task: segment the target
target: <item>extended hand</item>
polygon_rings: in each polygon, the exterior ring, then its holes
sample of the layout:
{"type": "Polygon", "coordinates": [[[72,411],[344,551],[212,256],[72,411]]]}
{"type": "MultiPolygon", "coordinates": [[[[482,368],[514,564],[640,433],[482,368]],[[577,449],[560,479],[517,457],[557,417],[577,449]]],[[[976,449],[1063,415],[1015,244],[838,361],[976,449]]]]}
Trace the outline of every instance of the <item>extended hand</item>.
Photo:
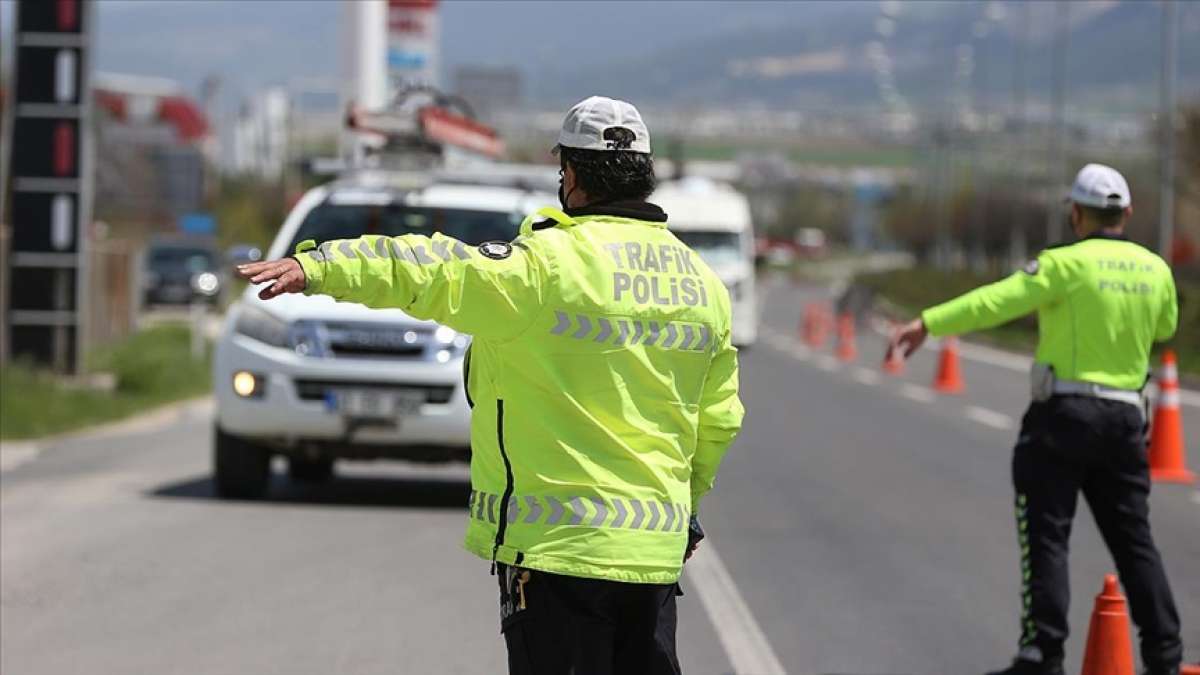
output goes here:
{"type": "Polygon", "coordinates": [[[306,279],[305,274],[298,261],[293,258],[282,259],[245,264],[237,267],[237,275],[255,284],[275,281],[259,293],[259,297],[265,301],[284,293],[302,293],[306,286],[306,279]]]}
{"type": "Polygon", "coordinates": [[[901,355],[906,359],[921,346],[928,336],[928,332],[922,320],[918,318],[901,327],[894,332],[889,342],[888,348],[884,361],[892,359],[896,350],[900,350],[901,355]]]}

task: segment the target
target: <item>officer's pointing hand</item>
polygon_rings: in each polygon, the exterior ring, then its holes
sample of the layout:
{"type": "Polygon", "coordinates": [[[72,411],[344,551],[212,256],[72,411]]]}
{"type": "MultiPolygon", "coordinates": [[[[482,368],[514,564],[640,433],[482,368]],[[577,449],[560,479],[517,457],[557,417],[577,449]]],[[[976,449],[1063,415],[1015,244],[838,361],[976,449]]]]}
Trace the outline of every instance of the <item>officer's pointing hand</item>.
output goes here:
{"type": "Polygon", "coordinates": [[[885,360],[890,360],[898,349],[902,355],[906,359],[922,345],[929,333],[922,320],[918,318],[901,327],[894,332],[890,340],[885,360]]]}
{"type": "Polygon", "coordinates": [[[252,263],[237,266],[237,272],[238,276],[255,284],[275,281],[259,293],[259,297],[265,301],[284,293],[302,293],[306,286],[306,279],[305,274],[298,261],[290,257],[277,260],[252,263]]]}

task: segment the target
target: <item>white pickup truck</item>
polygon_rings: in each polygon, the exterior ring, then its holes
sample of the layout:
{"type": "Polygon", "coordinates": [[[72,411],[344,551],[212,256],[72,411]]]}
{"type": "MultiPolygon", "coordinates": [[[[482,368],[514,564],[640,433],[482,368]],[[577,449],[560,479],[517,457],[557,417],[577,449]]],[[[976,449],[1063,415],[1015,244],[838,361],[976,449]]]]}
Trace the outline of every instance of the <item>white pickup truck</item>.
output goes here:
{"type": "MultiPolygon", "coordinates": [[[[252,286],[229,311],[215,348],[214,383],[216,402],[213,463],[216,491],[221,497],[251,499],[264,497],[269,486],[272,456],[286,456],[291,479],[314,482],[331,477],[335,460],[384,458],[431,462],[464,461],[469,458],[469,408],[463,384],[463,361],[470,338],[431,322],[417,320],[398,310],[376,310],[319,296],[284,296],[263,303],[252,286]]],[[[541,206],[558,203],[554,194],[524,187],[386,173],[362,173],[312,189],[294,206],[268,252],[269,259],[288,255],[300,241],[322,241],[370,234],[443,233],[471,244],[515,238],[521,219],[541,206]]]]}

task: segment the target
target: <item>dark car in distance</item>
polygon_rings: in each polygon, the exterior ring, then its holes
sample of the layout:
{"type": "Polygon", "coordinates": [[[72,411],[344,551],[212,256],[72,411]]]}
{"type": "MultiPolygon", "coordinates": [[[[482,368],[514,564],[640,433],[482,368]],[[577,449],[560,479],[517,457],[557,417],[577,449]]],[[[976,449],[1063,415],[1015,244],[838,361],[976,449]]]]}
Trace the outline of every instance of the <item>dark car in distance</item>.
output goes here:
{"type": "Polygon", "coordinates": [[[151,242],[144,253],[142,275],[143,299],[145,305],[187,305],[195,301],[216,303],[221,289],[220,256],[213,247],[204,242],[181,240],[161,240],[151,242]]]}

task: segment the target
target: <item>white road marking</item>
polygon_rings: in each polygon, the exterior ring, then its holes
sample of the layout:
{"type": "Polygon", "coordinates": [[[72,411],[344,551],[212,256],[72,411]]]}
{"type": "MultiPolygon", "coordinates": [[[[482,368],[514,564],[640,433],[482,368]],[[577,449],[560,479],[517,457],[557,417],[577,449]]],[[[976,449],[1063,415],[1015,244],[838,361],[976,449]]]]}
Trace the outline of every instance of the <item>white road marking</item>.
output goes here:
{"type": "Polygon", "coordinates": [[[787,335],[773,330],[763,325],[761,332],[761,337],[769,346],[780,351],[789,351],[793,345],[793,341],[787,335]]]}
{"type": "Polygon", "coordinates": [[[807,360],[812,357],[813,352],[810,348],[802,344],[797,343],[791,347],[790,353],[793,357],[799,360],[807,360]]]}
{"type": "Polygon", "coordinates": [[[925,387],[909,383],[904,383],[901,387],[900,393],[907,398],[921,402],[932,402],[936,397],[933,391],[925,387]]]}
{"type": "Polygon", "coordinates": [[[0,473],[7,472],[36,459],[40,450],[37,444],[30,442],[9,442],[0,444],[0,473]]]}
{"type": "Polygon", "coordinates": [[[840,366],[840,362],[832,356],[827,354],[818,354],[816,357],[814,362],[817,367],[828,372],[832,372],[838,370],[840,366]]]}
{"type": "Polygon", "coordinates": [[[1194,491],[1191,498],[1193,503],[1200,504],[1200,490],[1194,491]]]}
{"type": "Polygon", "coordinates": [[[863,367],[857,367],[854,371],[853,376],[855,380],[863,384],[870,385],[876,385],[881,381],[881,377],[879,373],[873,370],[863,367]]]}
{"type": "Polygon", "coordinates": [[[699,596],[736,675],[785,675],[786,672],[713,545],[706,541],[684,567],[692,591],[699,596]]]}
{"type": "Polygon", "coordinates": [[[1008,430],[1015,428],[1015,421],[1011,416],[974,405],[968,405],[966,408],[966,417],[980,423],[997,429],[1008,430]]]}

